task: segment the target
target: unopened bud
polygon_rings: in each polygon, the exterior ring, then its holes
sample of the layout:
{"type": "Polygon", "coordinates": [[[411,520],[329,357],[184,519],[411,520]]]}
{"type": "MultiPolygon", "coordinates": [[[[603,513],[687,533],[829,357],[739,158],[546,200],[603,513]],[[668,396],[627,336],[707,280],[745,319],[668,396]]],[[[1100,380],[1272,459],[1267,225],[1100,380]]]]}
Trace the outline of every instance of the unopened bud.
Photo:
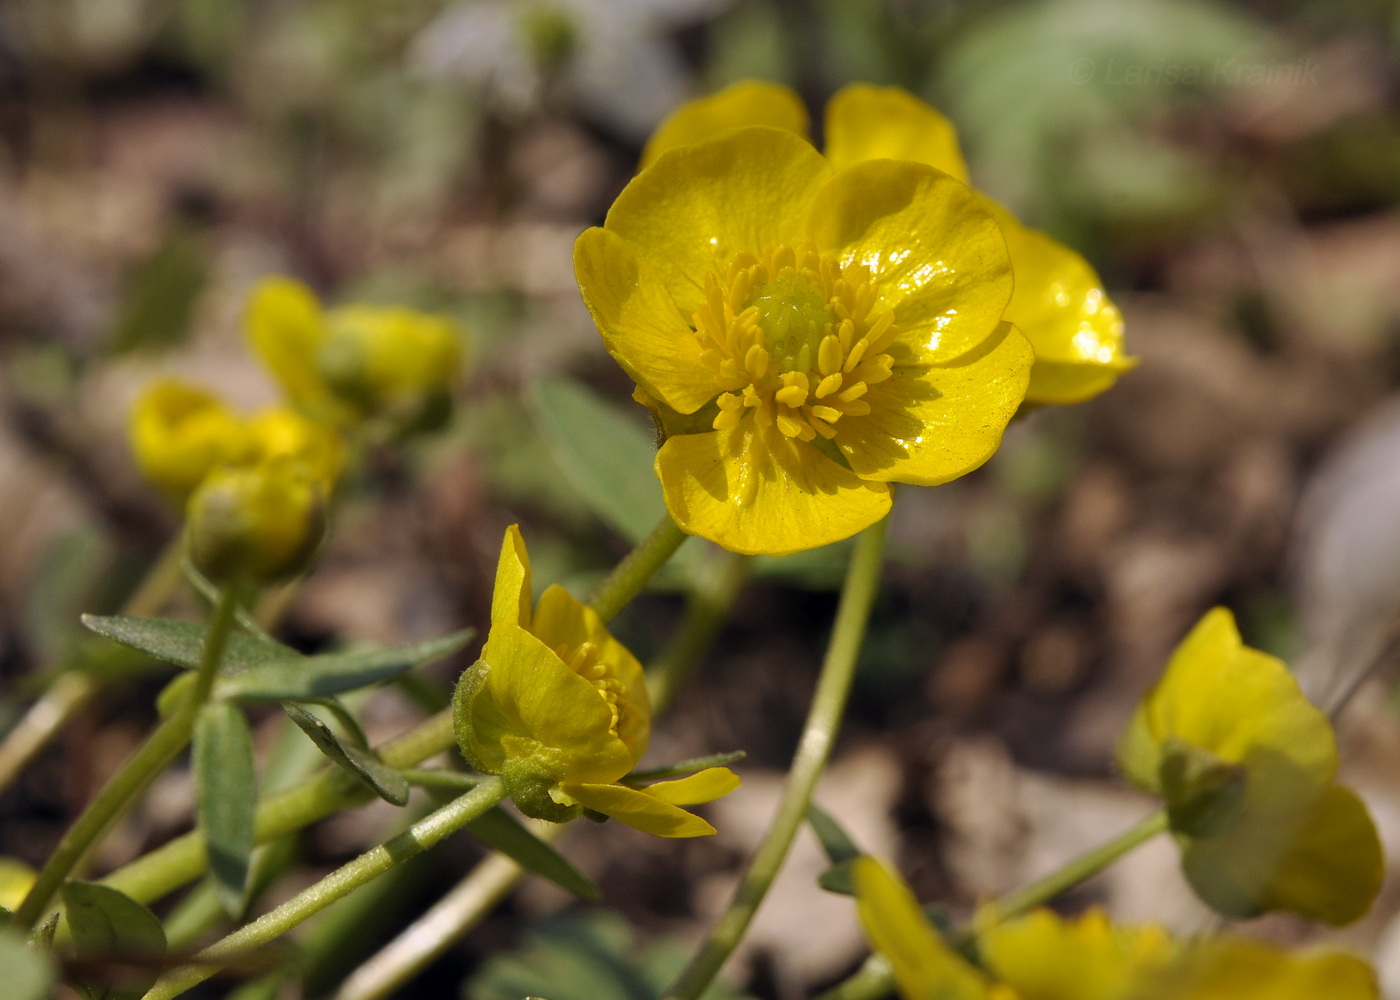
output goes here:
{"type": "Polygon", "coordinates": [[[326,527],[326,482],[304,463],[287,459],[271,459],[253,466],[224,468],[211,473],[190,498],[187,514],[187,542],[190,558],[201,572],[216,582],[248,582],[264,585],[293,575],[306,568],[321,543],[326,527]]]}
{"type": "Polygon", "coordinates": [[[443,414],[461,364],[461,334],[452,319],[406,308],[355,305],[338,308],[328,313],[328,332],[317,353],[317,369],[335,394],[365,415],[387,415],[408,426],[419,425],[428,418],[443,414]]]}

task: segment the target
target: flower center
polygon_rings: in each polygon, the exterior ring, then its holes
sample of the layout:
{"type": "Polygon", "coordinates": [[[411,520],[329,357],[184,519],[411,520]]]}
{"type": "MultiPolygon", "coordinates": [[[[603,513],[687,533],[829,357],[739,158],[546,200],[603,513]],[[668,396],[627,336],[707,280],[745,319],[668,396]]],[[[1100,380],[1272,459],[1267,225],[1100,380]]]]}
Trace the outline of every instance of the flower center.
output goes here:
{"type": "Polygon", "coordinates": [[[714,373],[720,411],[712,424],[717,431],[735,429],[750,414],[760,428],[776,427],[783,435],[805,441],[834,438],[838,420],[869,414],[871,407],[863,398],[870,386],[890,378],[893,361],[886,351],[898,333],[891,311],[876,306],[876,286],[859,267],[846,267],[808,247],[766,247],[760,256],[737,252],[724,269],[706,277],[706,300],[693,318],[702,349],[701,360],[714,373]]]}
{"type": "Polygon", "coordinates": [[[611,665],[601,658],[601,650],[595,643],[586,641],[571,651],[565,644],[556,648],[555,652],[571,670],[590,682],[608,707],[611,714],[609,730],[614,737],[619,736],[620,725],[632,710],[626,687],[615,675],[611,665]]]}

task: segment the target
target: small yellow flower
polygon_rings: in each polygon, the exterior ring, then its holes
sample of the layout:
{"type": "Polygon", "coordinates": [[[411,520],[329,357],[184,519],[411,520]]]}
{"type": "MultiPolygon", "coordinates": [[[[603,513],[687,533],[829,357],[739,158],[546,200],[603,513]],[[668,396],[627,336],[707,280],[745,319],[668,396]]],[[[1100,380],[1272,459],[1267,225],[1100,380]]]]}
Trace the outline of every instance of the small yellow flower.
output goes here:
{"type": "Polygon", "coordinates": [[[839,172],[790,130],[754,126],[666,151],[621,192],[602,227],[585,231],[575,245],[575,268],[580,288],[608,349],[660,411],[669,436],[655,458],[668,509],[679,526],[736,552],[783,554],[846,538],[884,516],[891,504],[891,482],[936,486],[986,462],[1023,397],[1033,356],[1028,342],[1001,316],[1013,290],[1010,264],[997,222],[969,189],[940,171],[916,162],[864,161],[839,172]]]}
{"type": "Polygon", "coordinates": [[[217,582],[246,582],[260,585],[283,579],[305,570],[325,535],[327,498],[325,481],[307,463],[286,457],[272,457],[251,465],[222,467],[211,471],[191,496],[186,514],[187,530],[186,541],[191,561],[209,578],[217,582]]]}
{"type": "Polygon", "coordinates": [[[150,384],[137,399],[130,416],[129,435],[133,452],[139,467],[147,479],[176,501],[183,502],[212,469],[222,465],[247,461],[253,453],[255,446],[242,419],[214,395],[175,379],[160,379],[150,384]]]}
{"type": "MultiPolygon", "coordinates": [[[[1003,207],[983,197],[1003,228],[1015,275],[1016,289],[1003,317],[1023,332],[1035,349],[1036,358],[1026,402],[1063,404],[1082,402],[1105,390],[1137,362],[1124,354],[1122,315],[1104,292],[1099,277],[1081,255],[1043,233],[1023,226],[1003,207]]],[[[839,91],[826,105],[826,156],[838,171],[871,159],[907,160],[928,164],[967,184],[968,174],[952,124],[936,110],[899,88],[853,84],[839,91]]],[[[807,114],[795,92],[777,84],[748,81],[683,105],[658,127],[643,153],[644,168],[667,150],[708,139],[738,127],[766,124],[808,137],[807,114]]]]}
{"type": "Polygon", "coordinates": [[[1228,917],[1250,917],[1269,910],[1285,910],[1332,925],[1346,924],[1366,913],[1379,890],[1383,869],[1382,849],[1367,810],[1355,793],[1333,782],[1338,757],[1332,729],[1325,715],[1307,701],[1287,667],[1277,659],[1243,645],[1230,612],[1220,607],[1208,613],[1175,651],[1160,682],[1142,701],[1120,745],[1119,759],[1126,776],[1138,786],[1164,798],[1188,880],[1203,900],[1228,917]]]}
{"type": "Polygon", "coordinates": [[[873,949],[886,958],[903,1000],[1318,1000],[1378,1000],[1374,972],[1360,958],[1337,952],[1305,952],[1294,955],[1273,946],[1233,936],[1174,943],[1160,926],[1116,926],[1098,909],[1068,920],[1044,908],[985,930],[976,941],[984,972],[952,950],[924,915],[904,881],[872,858],[859,858],[854,871],[859,916],[873,949]]]}
{"type": "Polygon", "coordinates": [[[251,293],[245,331],[252,348],[281,385],[290,402],[315,419],[345,423],[383,415],[407,427],[438,421],[447,413],[451,391],[460,371],[462,338],[456,324],[448,317],[395,306],[349,305],[324,311],[314,293],[302,283],[285,277],[265,278],[251,293]]]}
{"type": "Polygon", "coordinates": [[[454,720],[458,742],[465,756],[482,772],[501,775],[512,799],[525,815],[556,822],[568,821],[586,809],[611,816],[644,832],[669,837],[691,837],[715,833],[713,826],[679,806],[708,802],[731,792],[740,781],[728,768],[714,767],[682,779],[635,788],[619,783],[645,753],[650,734],[650,707],[642,667],[608,631],[596,614],[557,585],[549,587],[532,609],[528,554],[516,525],[506,531],[493,592],[490,632],[480,660],[464,673],[454,694],[454,720]]]}

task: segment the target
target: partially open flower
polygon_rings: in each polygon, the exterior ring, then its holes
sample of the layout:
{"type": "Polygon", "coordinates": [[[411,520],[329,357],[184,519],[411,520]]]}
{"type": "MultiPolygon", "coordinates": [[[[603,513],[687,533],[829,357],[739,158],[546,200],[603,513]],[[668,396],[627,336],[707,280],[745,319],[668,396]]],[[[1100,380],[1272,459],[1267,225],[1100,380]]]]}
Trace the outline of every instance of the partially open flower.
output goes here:
{"type": "MultiPolygon", "coordinates": [[[[1024,333],[1034,348],[1036,359],[1026,397],[1027,402],[1062,404],[1083,402],[1105,390],[1137,362],[1124,353],[1122,315],[1105,293],[1098,275],[1080,254],[1042,232],[1025,227],[1006,209],[983,195],[983,201],[1002,226],[1015,276],[1016,290],[1002,317],[1024,333]]],[[[926,163],[967,184],[969,177],[953,125],[939,112],[900,88],[853,84],[836,93],[827,104],[824,130],[827,158],[838,171],[875,158],[926,163]]],[[[765,125],[808,136],[808,117],[799,97],[787,87],[767,82],[745,81],[681,106],[656,129],[643,154],[644,168],[670,149],[706,140],[739,127],[765,125]]]]}
{"type": "Polygon", "coordinates": [[[655,460],[668,509],[680,528],[738,552],[784,554],[846,538],[884,516],[891,504],[891,482],[934,485],[960,477],[989,459],[1023,397],[1033,356],[1029,343],[1001,317],[1012,292],[1011,267],[999,226],[972,191],[946,174],[919,162],[864,161],[838,173],[806,142],[786,130],[755,126],[666,151],[619,195],[602,227],[584,231],[575,246],[575,268],[581,291],[608,349],[660,411],[668,434],[655,460]]]}
{"type": "Polygon", "coordinates": [[[133,452],[139,467],[146,478],[177,502],[183,502],[213,468],[223,465],[247,461],[253,453],[255,445],[242,418],[211,393],[173,378],[152,381],[137,399],[130,416],[129,435],[133,452]]]}
{"type": "Polygon", "coordinates": [[[449,411],[451,390],[461,367],[461,334],[451,318],[397,306],[348,305],[324,311],[314,293],[300,281],[276,276],[262,281],[251,295],[246,322],[249,343],[297,408],[318,419],[343,423],[384,416],[405,428],[438,423],[449,411]]]}
{"type": "Polygon", "coordinates": [[[688,837],[715,833],[713,826],[679,806],[710,801],[731,792],[740,782],[726,767],[710,768],[685,778],[634,788],[619,782],[645,753],[650,734],[650,705],[641,665],[608,631],[596,614],[557,585],[549,587],[532,609],[528,555],[517,526],[506,530],[493,593],[491,629],[480,660],[465,672],[456,689],[453,709],[458,742],[465,756],[482,772],[501,775],[512,800],[525,815],[557,822],[567,821],[587,810],[611,816],[635,828],[661,836],[688,837]]]}
{"type": "Polygon", "coordinates": [[[1325,715],[1307,701],[1287,667],[1275,658],[1243,645],[1229,610],[1218,607],[1207,614],[1175,651],[1160,682],[1142,701],[1119,747],[1119,761],[1130,781],[1164,798],[1187,878],[1203,900],[1227,916],[1244,918],[1278,908],[1335,926],[1348,923],[1366,913],[1379,890],[1384,864],[1376,830],[1362,801],[1350,790],[1333,782],[1338,756],[1331,726],[1325,715]]]}

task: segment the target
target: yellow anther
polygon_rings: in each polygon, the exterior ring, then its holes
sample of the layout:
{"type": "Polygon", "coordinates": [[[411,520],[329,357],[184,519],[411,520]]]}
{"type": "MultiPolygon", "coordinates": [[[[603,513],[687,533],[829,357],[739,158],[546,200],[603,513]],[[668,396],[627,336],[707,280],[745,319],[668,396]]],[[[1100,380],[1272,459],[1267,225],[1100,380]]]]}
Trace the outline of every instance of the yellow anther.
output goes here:
{"type": "Polygon", "coordinates": [[[828,423],[835,423],[843,416],[843,412],[826,405],[817,405],[810,408],[812,415],[828,423]]]}
{"type": "Polygon", "coordinates": [[[769,353],[760,345],[756,343],[749,347],[746,353],[744,366],[754,379],[762,379],[767,371],[769,360],[769,353]]]}
{"type": "Polygon", "coordinates": [[[785,436],[801,438],[804,430],[810,435],[814,434],[808,424],[795,418],[786,412],[778,412],[776,422],[779,429],[785,436]]]}
{"type": "Polygon", "coordinates": [[[871,407],[865,400],[856,400],[843,404],[843,411],[846,416],[863,416],[871,412],[871,407]]]}
{"type": "Polygon", "coordinates": [[[817,355],[818,367],[823,376],[828,376],[840,369],[844,352],[838,336],[828,334],[824,337],[819,346],[817,355]]]}
{"type": "Polygon", "coordinates": [[[741,410],[744,404],[742,399],[729,391],[720,395],[716,401],[720,409],[724,411],[734,411],[741,410]]]}
{"type": "Polygon", "coordinates": [[[808,415],[808,424],[819,434],[829,440],[835,437],[837,431],[832,426],[809,412],[808,415]]]}
{"type": "Polygon", "coordinates": [[[778,390],[775,394],[775,398],[781,403],[794,408],[803,406],[806,402],[808,395],[808,391],[800,386],[796,385],[790,385],[778,390]]]}
{"type": "Polygon", "coordinates": [[[868,390],[868,385],[864,382],[858,382],[848,387],[838,395],[838,399],[844,402],[849,402],[857,399],[865,394],[868,390]]]}
{"type": "Polygon", "coordinates": [[[841,388],[843,380],[843,375],[839,372],[832,372],[824,377],[813,392],[814,396],[819,399],[823,398],[835,392],[841,388]]]}
{"type": "Polygon", "coordinates": [[[805,392],[809,391],[810,387],[810,382],[806,371],[790,371],[782,374],[780,381],[784,387],[799,387],[805,392]]]}
{"type": "Polygon", "coordinates": [[[863,358],[868,346],[868,341],[863,338],[857,341],[849,351],[842,367],[843,372],[849,373],[853,371],[863,358]]]}

